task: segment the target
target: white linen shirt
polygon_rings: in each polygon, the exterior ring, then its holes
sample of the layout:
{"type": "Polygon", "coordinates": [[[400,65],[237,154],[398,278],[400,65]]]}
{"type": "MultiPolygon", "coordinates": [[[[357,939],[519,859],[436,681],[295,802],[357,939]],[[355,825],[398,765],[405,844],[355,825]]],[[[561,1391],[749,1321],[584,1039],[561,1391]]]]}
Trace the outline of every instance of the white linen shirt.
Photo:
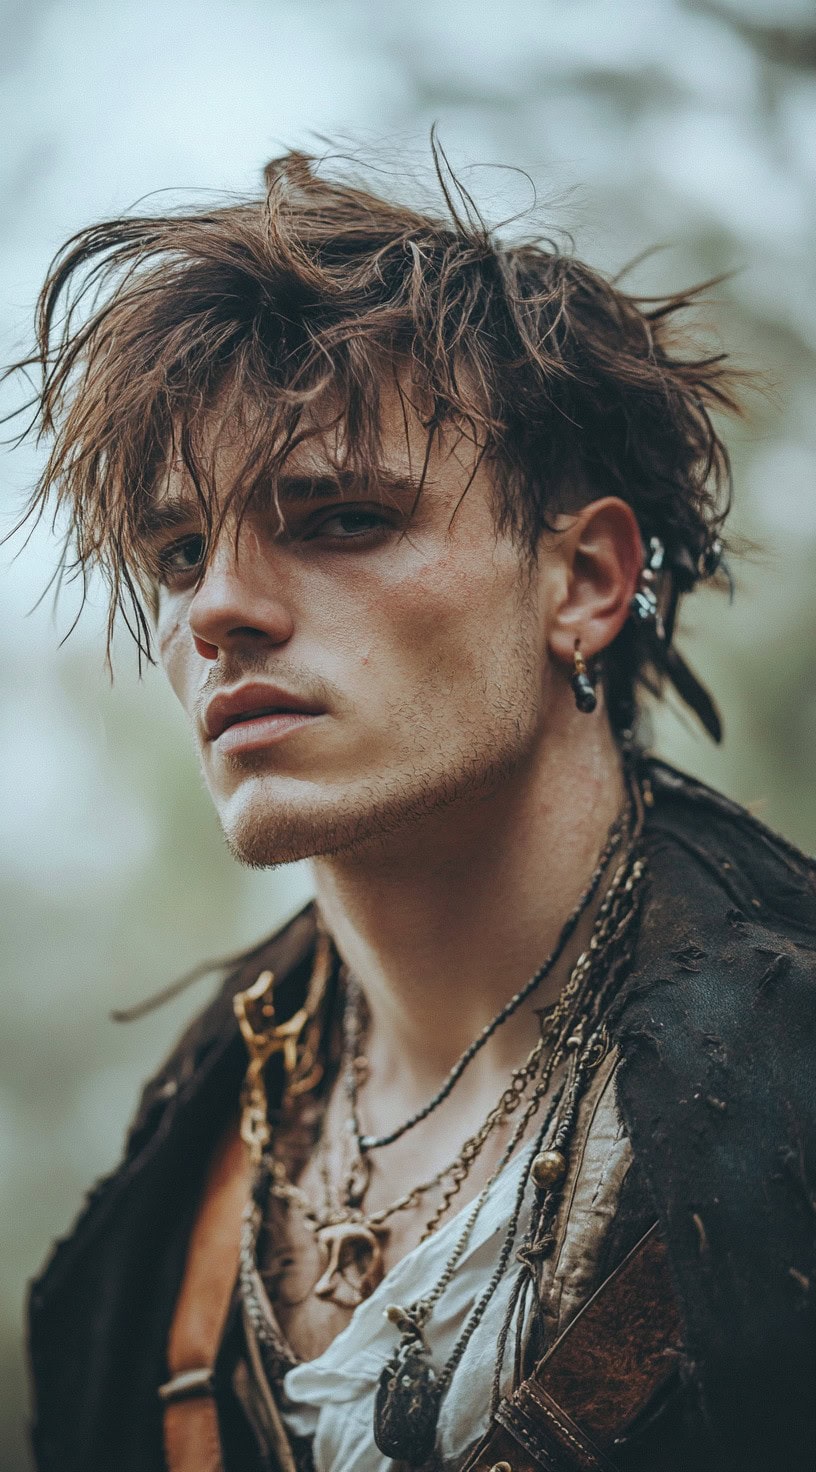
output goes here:
{"type": "MultiPolygon", "coordinates": [[[[443,1272],[473,1205],[467,1205],[426,1241],[420,1243],[387,1273],[373,1293],[357,1306],[348,1325],[317,1359],[296,1366],[285,1374],[283,1414],[289,1431],[299,1436],[314,1436],[312,1455],[317,1472],[387,1472],[394,1463],[377,1448],[373,1438],[374,1401],[380,1374],[399,1340],[399,1330],[384,1316],[387,1304],[411,1304],[431,1290],[443,1272]]],[[[489,1191],[453,1279],[436,1306],[427,1329],[434,1367],[439,1372],[451,1353],[470,1312],[494,1270],[506,1234],[521,1171],[530,1158],[530,1144],[506,1166],[489,1191]]],[[[442,1401],[436,1447],[443,1461],[460,1459],[487,1423],[496,1357],[496,1345],[518,1266],[511,1257],[511,1266],[490,1301],[442,1401]]],[[[520,1243],[529,1221],[530,1196],[527,1192],[517,1237],[520,1243]]]]}
{"type": "MultiPolygon", "coordinates": [[[[291,1434],[312,1437],[315,1472],[388,1472],[396,1465],[378,1449],[373,1437],[374,1402],[380,1374],[399,1340],[398,1330],[384,1317],[387,1304],[410,1304],[431,1290],[444,1269],[472,1206],[468,1204],[433,1236],[418,1245],[388,1272],[373,1293],[356,1308],[348,1325],[319,1357],[290,1369],[284,1379],[283,1418],[291,1434]]],[[[620,1187],[631,1162],[631,1148],[618,1114],[612,1083],[617,1058],[613,1049],[600,1066],[580,1106],[556,1228],[556,1248],[544,1266],[541,1302],[550,1343],[595,1288],[595,1272],[603,1238],[615,1213],[620,1187]]],[[[441,1371],[470,1313],[493,1272],[505,1239],[519,1178],[534,1146],[528,1144],[505,1168],[489,1192],[452,1281],[435,1308],[427,1330],[434,1368],[441,1371]]],[[[441,1405],[436,1450],[442,1464],[458,1465],[487,1428],[499,1335],[519,1266],[512,1253],[508,1267],[469,1343],[441,1405]]],[[[515,1243],[519,1245],[529,1224],[532,1190],[526,1192],[515,1243]]],[[[513,1333],[508,1343],[502,1393],[511,1387],[513,1333]]]]}

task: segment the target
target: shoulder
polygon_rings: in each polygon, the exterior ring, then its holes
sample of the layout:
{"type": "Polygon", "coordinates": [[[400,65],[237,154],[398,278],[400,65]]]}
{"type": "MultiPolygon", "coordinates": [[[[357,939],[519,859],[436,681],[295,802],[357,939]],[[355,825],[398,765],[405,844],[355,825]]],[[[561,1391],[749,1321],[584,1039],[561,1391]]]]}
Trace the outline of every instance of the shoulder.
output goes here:
{"type": "Polygon", "coordinates": [[[120,1451],[127,1446],[129,1466],[158,1465],[161,1430],[155,1388],[161,1379],[170,1305],[174,1302],[195,1209],[211,1155],[213,1136],[235,1108],[247,1061],[231,1004],[235,991],[251,985],[263,969],[274,971],[281,1017],[296,1009],[311,967],[315,925],[309,909],[260,946],[236,959],[214,1001],[196,1018],[144,1092],[120,1167],[94,1187],[70,1233],[58,1241],[29,1291],[29,1351],[35,1398],[32,1432],[39,1466],[51,1468],[122,1466],[120,1451]]]}
{"type": "MultiPolygon", "coordinates": [[[[651,797],[646,827],[647,897],[633,969],[614,1022],[628,1062],[648,1043],[680,1077],[694,1083],[703,1072],[713,1085],[726,1067],[732,1084],[760,1085],[765,1099],[779,1069],[788,1074],[798,1055],[816,1043],[816,865],[730,800],[660,762],[649,762],[644,769],[651,797]]],[[[788,1077],[789,1088],[805,1081],[788,1077]]]]}
{"type": "Polygon", "coordinates": [[[683,867],[693,867],[755,920],[801,929],[816,940],[816,862],[758,820],[744,808],[703,783],[658,760],[650,758],[642,768],[652,800],[647,823],[647,842],[654,851],[663,852],[672,845],[683,867]]]}
{"type": "Polygon", "coordinates": [[[646,901],[633,967],[613,1024],[623,1055],[622,1082],[652,1052],[671,1075],[677,1099],[704,1103],[742,1087],[759,1089],[758,1098],[767,1102],[774,1082],[785,1075],[788,1089],[808,1088],[810,1075],[790,1074],[816,1041],[816,868],[812,861],[729,800],[662,763],[648,762],[644,769],[650,799],[645,834],[647,869],[646,901]]]}
{"type": "Polygon", "coordinates": [[[221,971],[223,978],[214,998],[192,1021],[174,1045],[161,1067],[145,1086],[128,1135],[128,1149],[140,1144],[146,1130],[151,1131],[164,1102],[183,1093],[195,1093],[201,1070],[239,1036],[232,1002],[236,994],[252,985],[262,971],[270,969],[275,977],[275,1007],[281,1019],[288,1017],[300,1005],[308,979],[316,932],[314,906],[310,904],[256,946],[213,968],[221,971]]]}
{"type": "Polygon", "coordinates": [[[733,1065],[741,1038],[745,1046],[742,1063],[747,1068],[775,1041],[775,1029],[782,1027],[794,1052],[797,1037],[814,1039],[816,996],[816,864],[725,797],[662,763],[650,761],[642,768],[648,797],[644,842],[647,866],[646,900],[632,972],[613,1023],[628,1059],[650,1033],[681,1070],[699,1068],[703,1059],[728,1048],[733,1065]]]}
{"type": "Polygon", "coordinates": [[[750,1434],[763,1438],[760,1416],[780,1434],[780,1414],[801,1379],[813,1307],[816,1114],[813,1057],[816,1040],[816,887],[813,863],[735,804],[658,762],[645,768],[654,792],[646,833],[648,888],[637,952],[611,1029],[622,1053],[617,1078],[619,1107],[665,1234],[686,1324],[690,1359],[713,1417],[735,1428],[747,1400],[758,1409],[750,1434]]]}
{"type": "Polygon", "coordinates": [[[213,1126],[208,1112],[225,1100],[228,1109],[237,1098],[245,1068],[245,1057],[233,1008],[234,993],[251,985],[262,970],[271,969],[276,977],[276,999],[282,1019],[298,1008],[308,980],[315,937],[314,909],[311,904],[255,948],[235,957],[223,968],[227,973],[212,1001],[195,1017],[173,1047],[164,1063],[145,1085],[127,1133],[123,1157],[117,1167],[93,1186],[67,1236],[58,1239],[32,1289],[32,1308],[74,1269],[76,1258],[95,1243],[114,1212],[127,1203],[146,1177],[145,1167],[155,1159],[172,1155],[176,1141],[189,1134],[202,1134],[201,1159],[205,1165],[213,1126]]]}
{"type": "Polygon", "coordinates": [[[653,795],[646,831],[648,889],[633,967],[611,1026],[623,1054],[618,1089],[638,1119],[662,1103],[673,1122],[704,1142],[751,1122],[754,1149],[759,1150],[767,1130],[781,1131],[776,1143],[796,1132],[792,1114],[812,1131],[815,1122],[812,1053],[816,1038],[816,871],[813,862],[728,800],[661,763],[650,762],[646,769],[653,795]]]}

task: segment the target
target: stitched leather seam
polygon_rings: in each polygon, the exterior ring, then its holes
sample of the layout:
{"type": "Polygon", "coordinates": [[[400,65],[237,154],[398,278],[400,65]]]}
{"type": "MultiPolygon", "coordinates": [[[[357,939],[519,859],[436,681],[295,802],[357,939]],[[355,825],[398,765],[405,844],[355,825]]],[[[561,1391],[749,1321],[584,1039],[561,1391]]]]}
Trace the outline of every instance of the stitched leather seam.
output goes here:
{"type": "Polygon", "coordinates": [[[551,1420],[557,1429],[564,1437],[569,1442],[580,1452],[584,1455],[586,1450],[574,1435],[570,1431],[567,1427],[554,1413],[549,1407],[541,1407],[546,1417],[551,1420]]]}
{"type": "Polygon", "coordinates": [[[541,1444],[539,1438],[533,1435],[522,1419],[520,1414],[514,1416],[512,1412],[514,1408],[506,1404],[497,1411],[496,1418],[526,1451],[544,1468],[544,1472],[559,1472],[551,1456],[541,1444]]]}
{"type": "Polygon", "coordinates": [[[584,1461],[589,1457],[592,1464],[597,1465],[597,1460],[591,1450],[575,1436],[568,1423],[559,1419],[556,1410],[555,1403],[544,1403],[537,1395],[532,1394],[536,1409],[551,1421],[559,1433],[578,1451],[584,1461]]]}
{"type": "Polygon", "coordinates": [[[605,1461],[563,1429],[574,1450],[570,1453],[558,1436],[561,1429],[554,1419],[554,1427],[548,1427],[517,1403],[505,1403],[503,1415],[497,1415],[497,1419],[532,1456],[545,1468],[545,1472],[565,1472],[563,1461],[565,1455],[576,1459],[570,1464],[584,1472],[603,1472],[607,1465],[605,1461]],[[549,1448],[546,1442],[552,1438],[549,1448]]]}

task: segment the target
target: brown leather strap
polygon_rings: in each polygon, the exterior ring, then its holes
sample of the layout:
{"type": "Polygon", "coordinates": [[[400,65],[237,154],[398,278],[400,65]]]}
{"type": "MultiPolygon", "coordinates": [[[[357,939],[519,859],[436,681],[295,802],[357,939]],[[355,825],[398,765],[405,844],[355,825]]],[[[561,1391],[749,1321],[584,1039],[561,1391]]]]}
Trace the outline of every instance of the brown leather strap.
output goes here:
{"type": "Polygon", "coordinates": [[[164,1404],[164,1434],[165,1456],[169,1472],[223,1472],[217,1412],[213,1394],[213,1371],[237,1275],[241,1217],[249,1189],[248,1153],[240,1138],[237,1125],[233,1123],[216,1148],[188,1248],[185,1270],[169,1335],[167,1357],[170,1379],[158,1392],[164,1404]]]}
{"type": "Polygon", "coordinates": [[[681,1344],[681,1322],[671,1280],[666,1248],[655,1224],[600,1287],[539,1362],[531,1376],[499,1408],[495,1421],[468,1461],[462,1472],[602,1472],[612,1467],[606,1452],[674,1373],[681,1344]]]}

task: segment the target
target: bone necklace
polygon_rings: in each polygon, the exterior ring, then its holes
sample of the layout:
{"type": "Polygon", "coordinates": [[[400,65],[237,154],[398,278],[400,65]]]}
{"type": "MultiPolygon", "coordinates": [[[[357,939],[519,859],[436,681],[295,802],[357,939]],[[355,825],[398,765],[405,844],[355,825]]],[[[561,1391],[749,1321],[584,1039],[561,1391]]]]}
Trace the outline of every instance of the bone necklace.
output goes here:
{"type": "MultiPolygon", "coordinates": [[[[291,1059],[290,1096],[299,1092],[291,1022],[278,1029],[271,1025],[271,974],[266,972],[250,990],[236,998],[236,1009],[253,1063],[247,1073],[242,1128],[257,1170],[256,1188],[245,1215],[247,1264],[255,1253],[263,1215],[263,1200],[270,1196],[299,1211],[306,1226],[320,1246],[322,1260],[319,1275],[312,1290],[315,1296],[344,1308],[354,1308],[374,1291],[384,1276],[384,1251],[389,1235],[388,1220],[397,1213],[415,1208],[435,1188],[443,1188],[441,1199],[422,1233],[422,1241],[434,1231],[468,1176],[493,1131],[522,1104],[537,1078],[549,1036],[546,1025],[524,1063],[512,1073],[498,1100],[476,1132],[466,1140],[455,1158],[429,1179],[414,1186],[384,1208],[369,1213],[362,1206],[369,1182],[370,1164],[357,1147],[356,1090],[365,1064],[360,1055],[362,998],[357,988],[348,985],[344,1018],[344,1069],[347,1093],[355,1098],[345,1135],[352,1152],[339,1193],[332,1188],[327,1139],[322,1133],[317,1145],[317,1161],[323,1184],[323,1209],[317,1209],[309,1197],[291,1181],[284,1160],[276,1153],[261,1091],[263,1084],[263,1062],[275,1052],[282,1052],[285,1068],[291,1059]],[[256,1047],[253,1043],[253,1017],[263,1025],[256,1047]]],[[[309,1006],[299,1016],[301,1033],[308,1028],[309,1006]]],[[[252,1275],[257,1289],[261,1275],[252,1275]]]]}
{"type": "MultiPolygon", "coordinates": [[[[442,1102],[477,1052],[552,970],[599,887],[610,860],[626,834],[628,814],[626,807],[613,824],[591,880],[568,918],[550,956],[466,1050],[435,1097],[397,1131],[381,1139],[363,1136],[357,1112],[358,1087],[368,1068],[361,1052],[364,1029],[364,1002],[357,984],[345,977],[342,1074],[349,1110],[345,1135],[352,1152],[341,1191],[333,1193],[325,1135],[318,1141],[318,1159],[325,1192],[320,1212],[289,1178],[284,1163],[276,1156],[269,1122],[264,1075],[267,1060],[275,1053],[281,1053],[286,1077],[285,1106],[290,1108],[298,1096],[312,1092],[323,1076],[319,1058],[319,1015],[335,959],[329,936],[320,934],[306,1004],[291,1020],[275,1026],[272,972],[263,972],[252,988],[235,996],[235,1009],[250,1058],[243,1094],[242,1133],[259,1173],[258,1187],[289,1205],[296,1206],[321,1247],[322,1265],[312,1292],[318,1297],[346,1308],[353,1308],[372,1293],[384,1277],[384,1249],[390,1233],[386,1221],[398,1212],[416,1207],[435,1187],[443,1187],[440,1201],[422,1234],[422,1241],[436,1229],[470,1172],[493,1130],[521,1105],[536,1080],[550,1038],[543,1018],[542,1034],[523,1065],[512,1072],[510,1082],[476,1133],[465,1141],[457,1157],[432,1178],[411,1188],[392,1204],[373,1213],[362,1207],[370,1178],[370,1149],[388,1144],[421,1121],[442,1102]]],[[[247,1233],[256,1243],[261,1221],[251,1231],[252,1201],[247,1206],[247,1233]]]]}

